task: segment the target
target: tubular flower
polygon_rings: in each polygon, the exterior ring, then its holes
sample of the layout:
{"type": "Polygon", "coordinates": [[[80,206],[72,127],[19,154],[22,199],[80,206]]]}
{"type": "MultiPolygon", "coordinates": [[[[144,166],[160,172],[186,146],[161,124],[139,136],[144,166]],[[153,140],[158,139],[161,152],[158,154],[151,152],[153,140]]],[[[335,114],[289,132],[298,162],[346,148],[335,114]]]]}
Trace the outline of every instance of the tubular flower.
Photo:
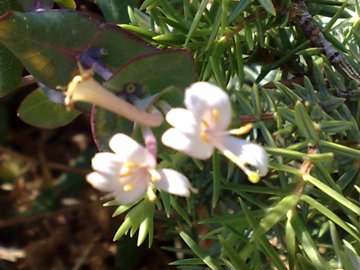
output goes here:
{"type": "Polygon", "coordinates": [[[162,141],[165,145],[182,152],[192,157],[200,159],[208,159],[216,148],[245,172],[251,182],[258,182],[261,176],[266,175],[268,170],[268,157],[266,151],[260,146],[254,143],[239,139],[229,134],[242,134],[248,131],[252,127],[246,126],[236,130],[227,131],[227,129],[230,123],[232,114],[230,101],[226,93],[216,86],[206,82],[198,82],[191,85],[185,92],[185,105],[187,109],[179,108],[172,109],[166,114],[166,119],[173,127],[166,131],[162,137],[162,141]]]}
{"type": "Polygon", "coordinates": [[[182,174],[176,171],[169,169],[162,169],[156,170],[156,158],[145,148],[129,137],[123,134],[116,134],[111,139],[109,143],[110,147],[115,153],[106,152],[96,154],[92,160],[92,166],[95,171],[87,175],[87,181],[95,188],[105,192],[109,192],[116,200],[122,204],[129,204],[134,202],[144,196],[147,190],[149,198],[154,200],[155,196],[149,183],[169,193],[181,196],[190,196],[190,190],[194,190],[186,177],[182,174]]]}
{"type": "Polygon", "coordinates": [[[75,76],[68,86],[65,101],[65,105],[71,107],[74,103],[79,101],[84,102],[91,103],[131,120],[143,125],[153,127],[161,125],[163,121],[163,118],[161,114],[151,114],[138,108],[118,97],[113,93],[109,91],[92,78],[92,71],[85,71],[80,75],[75,76]]]}

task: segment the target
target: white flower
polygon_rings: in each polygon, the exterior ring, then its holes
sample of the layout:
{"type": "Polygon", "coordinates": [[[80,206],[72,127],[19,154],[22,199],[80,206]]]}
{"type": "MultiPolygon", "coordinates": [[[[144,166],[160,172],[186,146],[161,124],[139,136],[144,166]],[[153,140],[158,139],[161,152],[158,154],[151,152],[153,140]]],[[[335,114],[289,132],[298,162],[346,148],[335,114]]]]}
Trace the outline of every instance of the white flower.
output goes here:
{"type": "Polygon", "coordinates": [[[162,169],[156,170],[156,158],[145,148],[129,137],[123,134],[116,134],[111,139],[109,143],[110,147],[115,153],[106,152],[96,154],[92,160],[92,166],[95,171],[87,175],[87,180],[91,185],[100,190],[106,192],[110,192],[120,204],[129,204],[136,201],[144,196],[145,192],[148,190],[148,195],[153,195],[152,188],[148,188],[150,183],[163,190],[176,195],[183,196],[190,196],[190,190],[194,190],[186,177],[182,174],[176,171],[169,169],[162,169]]]}
{"type": "Polygon", "coordinates": [[[259,181],[260,176],[266,175],[268,170],[268,157],[266,151],[260,146],[254,143],[239,139],[229,135],[236,133],[242,133],[249,128],[245,127],[235,131],[227,131],[231,118],[232,113],[230,101],[226,93],[216,86],[206,82],[196,82],[186,89],[184,102],[187,109],[179,108],[171,109],[166,116],[166,120],[174,127],[166,131],[162,137],[162,141],[165,145],[182,152],[192,157],[200,159],[206,159],[211,156],[215,147],[227,157],[241,168],[247,174],[250,181],[255,182],[259,181]],[[251,169],[248,165],[256,169],[251,169]]]}
{"type": "Polygon", "coordinates": [[[161,125],[163,121],[163,117],[160,113],[154,114],[142,110],[127,102],[105,88],[92,77],[92,71],[83,71],[81,75],[75,76],[69,84],[67,88],[65,100],[65,105],[71,108],[76,101],[85,102],[93,104],[108,110],[114,113],[145,126],[153,127],[161,125]]]}

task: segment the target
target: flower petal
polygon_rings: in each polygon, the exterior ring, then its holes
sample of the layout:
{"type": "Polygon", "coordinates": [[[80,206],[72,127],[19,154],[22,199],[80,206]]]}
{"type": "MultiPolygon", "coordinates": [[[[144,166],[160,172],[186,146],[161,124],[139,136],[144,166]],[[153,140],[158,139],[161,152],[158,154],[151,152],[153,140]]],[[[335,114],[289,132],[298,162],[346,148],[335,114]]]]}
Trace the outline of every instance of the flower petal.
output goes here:
{"type": "Polygon", "coordinates": [[[156,166],[156,159],[149,151],[134,140],[128,136],[124,134],[115,134],[111,139],[109,143],[110,148],[115,152],[119,160],[125,161],[132,162],[139,165],[146,165],[152,168],[156,166]]]}
{"type": "Polygon", "coordinates": [[[169,193],[174,194],[180,196],[186,196],[184,197],[190,196],[190,190],[193,189],[187,177],[186,177],[182,174],[174,170],[168,169],[160,169],[162,170],[157,170],[161,178],[158,180],[153,181],[153,184],[157,187],[169,193]]]}
{"type": "Polygon", "coordinates": [[[118,156],[116,154],[105,152],[101,153],[99,153],[94,156],[92,160],[92,166],[94,170],[100,173],[105,174],[111,176],[116,176],[119,172],[121,169],[123,162],[124,161],[119,160],[118,156]]]}
{"type": "Polygon", "coordinates": [[[195,119],[194,114],[190,111],[186,109],[180,108],[174,108],[176,109],[171,109],[166,115],[166,119],[168,123],[172,125],[175,128],[186,134],[189,134],[200,133],[200,122],[195,119]]]}
{"type": "MultiPolygon", "coordinates": [[[[268,171],[268,162],[269,164],[268,156],[264,148],[257,144],[236,138],[232,136],[222,136],[220,143],[223,148],[228,150],[238,157],[241,160],[245,163],[249,164],[254,167],[258,169],[260,176],[265,176],[268,171]]],[[[219,149],[222,151],[224,149],[219,149]]]]}
{"type": "Polygon", "coordinates": [[[107,176],[96,172],[92,172],[86,176],[87,182],[97,189],[104,192],[112,192],[119,188],[119,184],[117,180],[117,178],[107,176]]]}
{"type": "Polygon", "coordinates": [[[194,158],[201,159],[208,159],[212,155],[214,148],[212,145],[207,143],[200,138],[200,136],[185,134],[175,128],[171,128],[165,132],[162,136],[162,140],[163,144],[174,149],[182,152],[194,158]]]}
{"type": "Polygon", "coordinates": [[[232,114],[230,101],[226,93],[221,89],[215,85],[207,82],[198,82],[193,84],[188,88],[186,89],[184,102],[187,108],[194,114],[197,119],[201,119],[210,112],[216,111],[218,119],[216,125],[218,130],[225,130],[229,126],[231,119],[232,114]]]}
{"type": "Polygon", "coordinates": [[[114,198],[121,204],[130,204],[136,201],[142,197],[143,197],[147,189],[150,178],[150,174],[145,170],[140,170],[136,173],[135,173],[131,176],[131,180],[133,180],[128,183],[128,185],[121,185],[118,189],[114,191],[114,198]]]}

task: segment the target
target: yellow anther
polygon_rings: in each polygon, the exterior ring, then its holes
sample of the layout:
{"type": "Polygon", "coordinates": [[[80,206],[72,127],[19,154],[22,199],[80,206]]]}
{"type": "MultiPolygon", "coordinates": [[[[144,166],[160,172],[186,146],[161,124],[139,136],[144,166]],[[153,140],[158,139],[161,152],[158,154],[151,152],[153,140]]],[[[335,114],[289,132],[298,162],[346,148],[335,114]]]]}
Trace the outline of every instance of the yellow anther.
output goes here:
{"type": "Polygon", "coordinates": [[[229,131],[230,134],[235,135],[242,135],[246,134],[253,128],[253,124],[251,123],[249,123],[237,129],[233,129],[229,131]]]}
{"type": "Polygon", "coordinates": [[[133,172],[133,169],[137,169],[141,167],[137,164],[129,161],[127,161],[125,162],[124,163],[123,167],[118,175],[120,177],[126,177],[130,176],[133,172]]]}
{"type": "Polygon", "coordinates": [[[151,181],[153,181],[153,182],[161,180],[161,176],[157,170],[153,169],[149,169],[149,173],[151,174],[151,181]]]}
{"type": "Polygon", "coordinates": [[[204,120],[203,119],[200,121],[201,129],[208,129],[209,128],[209,124],[204,120]]]}
{"type": "Polygon", "coordinates": [[[260,176],[258,172],[248,171],[247,173],[246,171],[249,181],[253,183],[258,183],[260,179],[260,176]]]}
{"type": "Polygon", "coordinates": [[[219,123],[219,111],[217,109],[213,109],[212,111],[211,109],[211,113],[213,120],[216,125],[219,123]]]}
{"type": "Polygon", "coordinates": [[[130,176],[133,172],[129,169],[128,168],[124,168],[118,175],[118,177],[126,177],[130,176]]]}
{"type": "Polygon", "coordinates": [[[127,184],[123,186],[123,190],[127,192],[132,190],[133,189],[133,185],[131,184],[127,184]]]}
{"type": "Polygon", "coordinates": [[[149,199],[149,201],[155,201],[157,197],[155,193],[154,192],[153,188],[149,186],[147,190],[147,196],[149,199]]]}
{"type": "Polygon", "coordinates": [[[209,138],[206,134],[205,131],[201,130],[200,132],[200,136],[203,141],[207,143],[209,142],[209,138]]]}
{"type": "Polygon", "coordinates": [[[206,121],[202,119],[200,123],[200,136],[203,141],[208,142],[209,142],[209,138],[206,133],[206,131],[209,127],[209,125],[206,121]]]}
{"type": "Polygon", "coordinates": [[[133,162],[129,161],[125,161],[124,163],[124,167],[129,168],[127,169],[139,168],[141,167],[137,164],[133,162]]]}

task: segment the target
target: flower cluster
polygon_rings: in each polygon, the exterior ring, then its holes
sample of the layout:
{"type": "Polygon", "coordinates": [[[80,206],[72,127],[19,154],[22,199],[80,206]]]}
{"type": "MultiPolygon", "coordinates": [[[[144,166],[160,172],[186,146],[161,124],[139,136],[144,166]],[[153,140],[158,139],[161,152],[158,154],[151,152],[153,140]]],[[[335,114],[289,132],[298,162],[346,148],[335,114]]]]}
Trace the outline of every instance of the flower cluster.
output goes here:
{"type": "MultiPolygon", "coordinates": [[[[247,175],[249,180],[255,183],[259,181],[260,177],[266,175],[268,170],[268,155],[262,147],[254,143],[239,139],[233,136],[248,132],[253,126],[248,125],[236,130],[227,130],[231,121],[232,113],[231,105],[227,94],[220,88],[210,83],[204,82],[196,82],[186,89],[184,101],[186,108],[171,108],[166,115],[166,120],[172,127],[163,134],[162,139],[163,144],[197,159],[208,159],[216,149],[241,168],[247,175]]],[[[95,171],[87,176],[88,182],[98,189],[107,192],[122,204],[129,204],[141,199],[146,193],[149,199],[155,199],[154,187],[176,195],[183,196],[189,196],[191,191],[196,192],[184,175],[171,169],[156,169],[156,149],[152,146],[143,147],[131,138],[123,134],[115,134],[108,144],[114,153],[97,153],[91,162],[95,171]]],[[[79,96],[78,100],[89,102],[89,98],[83,98],[83,96],[89,96],[81,83],[89,81],[82,78],[72,84],[68,93],[68,99],[79,96]]],[[[101,102],[101,95],[97,95],[96,104],[101,104],[105,109],[107,102],[101,102]]],[[[157,117],[143,111],[142,114],[148,117],[157,117]]],[[[136,111],[132,110],[132,119],[137,118],[136,111]]],[[[150,132],[152,141],[156,141],[154,136],[150,132]]],[[[114,99],[109,103],[115,103],[114,99]]],[[[120,113],[121,116],[128,116],[120,113]]],[[[159,125],[158,121],[154,126],[159,125]]]]}

